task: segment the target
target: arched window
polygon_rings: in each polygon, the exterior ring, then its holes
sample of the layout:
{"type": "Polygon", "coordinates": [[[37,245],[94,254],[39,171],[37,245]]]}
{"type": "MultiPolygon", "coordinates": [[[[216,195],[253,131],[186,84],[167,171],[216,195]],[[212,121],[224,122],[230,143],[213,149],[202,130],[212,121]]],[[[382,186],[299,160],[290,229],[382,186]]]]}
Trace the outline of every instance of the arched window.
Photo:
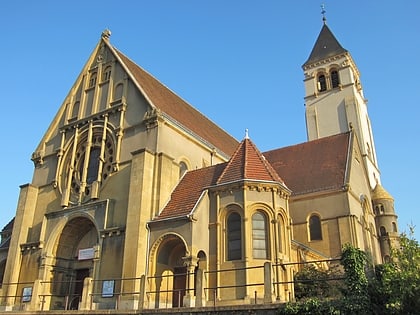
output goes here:
{"type": "Polygon", "coordinates": [[[397,232],[397,226],[395,222],[392,222],[392,224],[393,232],[397,232]]]}
{"type": "Polygon", "coordinates": [[[179,178],[181,178],[188,169],[188,167],[186,163],[181,161],[179,164],[179,178]]]}
{"type": "Polygon", "coordinates": [[[268,259],[268,250],[267,252],[268,245],[267,220],[265,215],[261,212],[256,212],[252,217],[252,233],[253,255],[254,258],[264,259],[268,259]]]}
{"type": "Polygon", "coordinates": [[[97,72],[93,72],[92,74],[91,72],[89,83],[89,88],[94,87],[96,84],[97,76],[97,72]]]}
{"type": "Polygon", "coordinates": [[[337,70],[333,70],[330,72],[331,84],[332,88],[336,88],[339,87],[340,84],[338,71],[337,70]]]}
{"type": "Polygon", "coordinates": [[[234,212],[228,216],[227,223],[227,242],[228,240],[227,249],[227,260],[238,260],[242,258],[242,251],[241,218],[239,214],[234,212]]]}
{"type": "Polygon", "coordinates": [[[318,77],[318,90],[319,92],[326,91],[327,87],[326,80],[326,78],[324,74],[320,74],[318,77]]]}
{"type": "Polygon", "coordinates": [[[285,240],[284,239],[284,229],[285,231],[284,221],[280,214],[279,216],[278,214],[278,238],[279,242],[278,247],[280,252],[283,252],[283,245],[285,240]]]}
{"type": "Polygon", "coordinates": [[[380,229],[380,235],[382,236],[386,236],[387,235],[386,228],[383,226],[381,226],[380,229]]]}
{"type": "Polygon", "coordinates": [[[104,71],[102,77],[102,81],[108,81],[110,79],[111,75],[111,66],[107,66],[104,71]]]}
{"type": "Polygon", "coordinates": [[[322,236],[321,223],[320,217],[317,215],[312,215],[309,219],[309,227],[310,239],[311,241],[318,240],[322,240],[322,236]]]}

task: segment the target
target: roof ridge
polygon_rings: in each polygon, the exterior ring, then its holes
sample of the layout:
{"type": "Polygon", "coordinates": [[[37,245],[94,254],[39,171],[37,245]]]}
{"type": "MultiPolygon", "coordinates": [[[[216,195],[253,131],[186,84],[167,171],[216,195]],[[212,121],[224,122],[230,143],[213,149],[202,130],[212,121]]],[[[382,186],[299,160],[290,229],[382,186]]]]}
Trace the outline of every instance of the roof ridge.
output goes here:
{"type": "Polygon", "coordinates": [[[188,102],[142,67],[137,64],[130,58],[116,48],[110,45],[117,55],[117,56],[126,67],[131,74],[133,79],[151,105],[157,108],[184,128],[207,142],[228,156],[231,155],[238,143],[236,139],[212,120],[188,102]]]}

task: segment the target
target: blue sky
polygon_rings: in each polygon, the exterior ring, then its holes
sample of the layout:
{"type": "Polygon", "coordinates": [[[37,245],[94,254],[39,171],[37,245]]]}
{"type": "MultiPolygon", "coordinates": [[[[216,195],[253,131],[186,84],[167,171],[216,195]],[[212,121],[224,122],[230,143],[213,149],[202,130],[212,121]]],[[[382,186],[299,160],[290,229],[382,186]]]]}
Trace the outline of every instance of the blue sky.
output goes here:
{"type": "MultiPolygon", "coordinates": [[[[303,76],[301,65],[306,61],[322,26],[321,1],[303,0],[286,1],[274,0],[229,0],[80,1],[15,1],[0,1],[0,15],[2,75],[0,79],[3,138],[0,179],[1,191],[0,225],[4,226],[15,214],[20,185],[28,183],[32,180],[33,164],[30,157],[98,41],[103,30],[108,27],[112,32],[111,43],[240,141],[244,135],[244,130],[248,127],[250,138],[263,151],[306,141],[303,76]]],[[[416,238],[420,239],[420,207],[417,200],[420,169],[418,129],[420,113],[420,63],[418,59],[420,55],[420,2],[413,0],[400,1],[325,1],[327,23],[344,48],[349,50],[358,66],[372,124],[383,186],[394,196],[400,230],[406,230],[409,224],[416,224],[416,238]]]]}

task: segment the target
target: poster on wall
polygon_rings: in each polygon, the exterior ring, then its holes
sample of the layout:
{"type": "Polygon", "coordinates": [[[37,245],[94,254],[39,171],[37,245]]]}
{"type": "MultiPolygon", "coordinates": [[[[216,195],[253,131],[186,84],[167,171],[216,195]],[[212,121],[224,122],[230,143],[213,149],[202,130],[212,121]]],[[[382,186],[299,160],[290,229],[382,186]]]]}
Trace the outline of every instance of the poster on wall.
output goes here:
{"type": "Polygon", "coordinates": [[[32,293],[32,287],[24,287],[23,289],[22,298],[22,302],[29,302],[31,301],[32,293]]]}
{"type": "Polygon", "coordinates": [[[102,297],[113,297],[114,287],[114,280],[105,280],[103,281],[102,290],[102,297]]]}

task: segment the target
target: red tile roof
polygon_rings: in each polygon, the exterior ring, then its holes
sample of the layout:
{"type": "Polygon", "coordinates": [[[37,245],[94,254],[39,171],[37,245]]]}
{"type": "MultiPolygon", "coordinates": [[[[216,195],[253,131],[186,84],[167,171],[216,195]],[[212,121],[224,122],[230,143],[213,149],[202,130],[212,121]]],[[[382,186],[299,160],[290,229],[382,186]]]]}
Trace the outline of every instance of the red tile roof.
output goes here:
{"type": "Polygon", "coordinates": [[[170,218],[186,216],[192,212],[202,193],[207,187],[224,184],[241,180],[251,180],[275,182],[284,184],[282,180],[256,147],[250,139],[244,139],[239,145],[236,151],[228,162],[205,168],[187,172],[172,193],[170,200],[158,216],[154,221],[170,218]]]}
{"type": "Polygon", "coordinates": [[[283,181],[256,147],[252,141],[247,138],[242,141],[229,161],[222,174],[216,184],[221,184],[246,179],[252,180],[271,181],[283,183],[283,181]]]}
{"type": "Polygon", "coordinates": [[[184,216],[188,215],[194,208],[205,188],[214,185],[227,163],[223,163],[217,165],[187,172],[172,193],[170,200],[155,220],[184,216]]]}
{"type": "Polygon", "coordinates": [[[292,189],[292,195],[299,195],[312,192],[334,189],[341,189],[346,183],[347,168],[349,149],[352,134],[348,132],[296,145],[270,151],[263,153],[275,170],[281,175],[289,189],[292,189]]]}
{"type": "Polygon", "coordinates": [[[341,189],[346,184],[349,149],[352,139],[350,132],[266,152],[261,154],[249,138],[242,141],[233,155],[229,162],[205,168],[187,172],[173,192],[170,200],[155,220],[186,216],[192,212],[204,190],[208,187],[245,179],[280,182],[292,190],[292,195],[296,195],[327,190],[341,189]],[[283,181],[278,174],[282,175],[283,181]]]}
{"type": "Polygon", "coordinates": [[[229,156],[234,152],[239,142],[181,98],[168,88],[122,53],[113,47],[111,47],[116,53],[133,76],[133,78],[141,88],[147,99],[151,100],[152,106],[154,106],[186,128],[229,156]]]}

